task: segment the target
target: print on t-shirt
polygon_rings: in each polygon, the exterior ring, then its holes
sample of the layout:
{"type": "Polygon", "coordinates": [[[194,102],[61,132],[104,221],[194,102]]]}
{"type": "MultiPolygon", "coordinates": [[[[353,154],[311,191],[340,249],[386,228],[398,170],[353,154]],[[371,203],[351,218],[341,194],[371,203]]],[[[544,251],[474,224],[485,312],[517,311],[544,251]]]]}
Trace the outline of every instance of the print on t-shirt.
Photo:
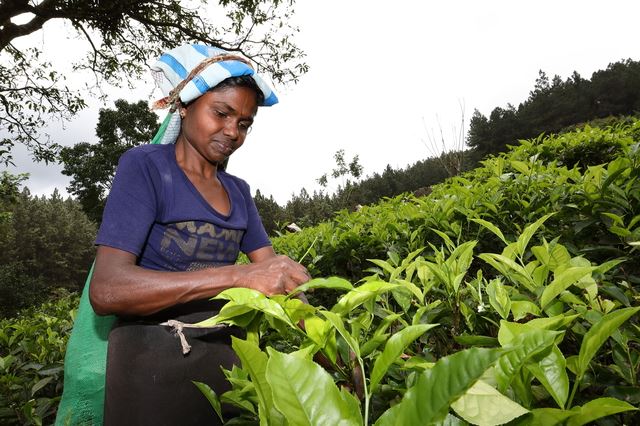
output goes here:
{"type": "Polygon", "coordinates": [[[194,270],[223,265],[235,264],[239,251],[240,243],[244,235],[244,230],[226,229],[207,222],[195,221],[186,221],[167,225],[160,245],[161,253],[167,260],[167,266],[172,265],[171,269],[178,270],[194,270]]]}

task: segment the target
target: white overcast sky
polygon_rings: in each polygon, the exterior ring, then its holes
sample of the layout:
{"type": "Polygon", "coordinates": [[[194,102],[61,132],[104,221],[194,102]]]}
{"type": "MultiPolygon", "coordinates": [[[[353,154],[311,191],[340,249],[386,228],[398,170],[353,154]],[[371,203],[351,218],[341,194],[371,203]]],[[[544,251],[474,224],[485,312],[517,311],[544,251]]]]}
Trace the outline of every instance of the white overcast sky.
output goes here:
{"type": "MultiPolygon", "coordinates": [[[[281,104],[260,110],[253,131],[241,149],[230,160],[229,171],[247,180],[253,188],[273,197],[282,205],[304,186],[310,193],[319,187],[315,180],[334,166],[333,153],[344,148],[348,159],[357,154],[366,175],[382,171],[388,164],[397,169],[434,155],[425,145],[428,131],[442,131],[451,144],[455,143],[454,129],[459,129],[463,104],[467,126],[474,108],[487,116],[494,107],[520,103],[526,99],[541,68],[551,77],[557,73],[564,81],[575,69],[586,79],[594,72],[622,59],[640,60],[639,28],[640,2],[619,0],[453,1],[297,0],[295,19],[301,30],[295,40],[306,53],[310,71],[295,85],[277,88],[281,104]]],[[[34,163],[16,150],[16,167],[10,171],[31,173],[27,186],[36,194],[50,194],[56,186],[62,193],[70,180],[61,174],[59,166],[34,163]]],[[[81,141],[94,142],[98,103],[94,107],[81,113],[76,120],[53,132],[57,142],[68,146],[81,141]]],[[[74,42],[59,39],[61,31],[52,25],[32,39],[47,46],[61,42],[67,51],[76,49],[74,42]]],[[[149,79],[140,83],[139,95],[132,102],[150,95],[149,79]]],[[[128,95],[126,91],[114,92],[112,100],[128,95]]]]}

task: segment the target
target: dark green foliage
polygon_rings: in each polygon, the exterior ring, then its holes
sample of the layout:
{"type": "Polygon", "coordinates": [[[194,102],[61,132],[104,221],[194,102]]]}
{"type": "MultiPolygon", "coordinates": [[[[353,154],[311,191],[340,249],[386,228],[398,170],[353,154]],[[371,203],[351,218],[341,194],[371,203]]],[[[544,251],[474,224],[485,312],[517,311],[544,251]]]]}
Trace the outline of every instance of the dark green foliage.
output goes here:
{"type": "Polygon", "coordinates": [[[479,240],[478,250],[490,252],[503,243],[471,219],[489,220],[501,229],[508,239],[520,233],[524,224],[532,222],[546,213],[557,213],[549,221],[547,239],[552,240],[558,236],[572,247],[575,255],[587,250],[592,252],[622,254],[630,248],[624,242],[637,233],[637,217],[640,207],[637,174],[638,153],[636,147],[640,125],[637,121],[632,124],[622,124],[605,129],[587,127],[555,138],[539,139],[524,143],[510,153],[484,161],[482,167],[434,187],[431,196],[424,198],[402,195],[375,206],[366,207],[357,213],[340,212],[334,220],[296,234],[273,240],[275,247],[295,258],[299,258],[318,237],[311,253],[314,260],[309,267],[324,275],[337,275],[356,280],[369,265],[367,258],[386,258],[388,253],[394,253],[401,257],[440,238],[432,229],[438,229],[457,242],[465,235],[479,240]],[[606,140],[602,155],[594,160],[597,164],[618,154],[625,158],[607,168],[621,167],[615,176],[624,180],[620,183],[611,178],[602,189],[606,174],[603,168],[580,169],[558,164],[558,159],[569,153],[577,158],[584,152],[588,158],[579,162],[584,166],[594,166],[589,157],[599,143],[606,140]],[[621,221],[623,229],[617,229],[621,221]]]}
{"type": "Polygon", "coordinates": [[[20,261],[10,261],[0,266],[0,318],[13,315],[21,309],[40,304],[50,296],[46,290],[45,278],[40,275],[34,276],[24,262],[20,261]]]}
{"type": "Polygon", "coordinates": [[[0,223],[0,316],[12,315],[21,308],[39,303],[47,299],[52,289],[62,287],[72,290],[79,290],[84,282],[84,278],[94,255],[93,241],[95,237],[96,227],[82,211],[77,201],[70,199],[62,199],[57,191],[49,198],[43,197],[32,197],[26,188],[16,198],[13,203],[5,203],[1,206],[8,214],[8,219],[0,223]]]}
{"type": "Polygon", "coordinates": [[[103,209],[120,156],[129,149],[135,146],[150,142],[158,128],[157,115],[149,110],[147,103],[141,100],[134,104],[121,99],[115,102],[115,109],[100,109],[96,132],[99,142],[95,144],[84,142],[78,143],[72,147],[65,147],[60,150],[59,161],[64,166],[62,174],[73,177],[67,191],[77,197],[88,217],[98,224],[101,222],[103,209]]]}
{"type": "MultiPolygon", "coordinates": [[[[640,335],[638,328],[640,277],[640,120],[624,120],[607,128],[586,127],[559,136],[525,141],[507,153],[485,160],[479,168],[435,186],[429,197],[399,196],[355,213],[342,211],[333,220],[274,240],[275,249],[303,262],[315,276],[341,275],[317,281],[307,295],[313,306],[302,308],[280,295],[269,298],[236,288],[220,295],[231,302],[227,314],[255,312],[245,347],[233,347],[252,355],[252,363],[243,361],[242,369],[262,392],[281,387],[283,381],[268,371],[281,357],[275,350],[296,353],[288,362],[292,369],[312,368],[311,359],[324,366],[335,383],[314,381],[327,395],[340,387],[348,396],[337,401],[323,400],[323,411],[344,410],[345,424],[364,424],[345,404],[357,399],[361,414],[378,425],[435,423],[445,420],[455,424],[457,415],[474,424],[501,424],[517,419],[517,423],[530,425],[637,424],[638,376],[640,369],[640,335]],[[304,317],[305,329],[295,326],[304,317]],[[257,365],[266,366],[266,376],[257,365]]],[[[314,390],[294,373],[286,381],[306,397],[299,403],[312,411],[321,406],[312,400],[314,390]]],[[[267,399],[256,405],[254,394],[238,397],[239,388],[248,389],[247,382],[238,383],[238,388],[221,397],[235,395],[237,404],[249,402],[261,416],[273,409],[267,399]]],[[[282,402],[286,398],[274,391],[273,406],[291,422],[301,416],[282,402]]]]}
{"type": "Polygon", "coordinates": [[[272,196],[268,198],[262,195],[258,188],[254,197],[254,201],[259,212],[266,230],[269,235],[274,235],[283,227],[284,215],[282,209],[277,203],[272,196]]]}
{"type": "Polygon", "coordinates": [[[52,424],[55,417],[56,407],[62,393],[63,365],[67,340],[70,333],[75,312],[78,302],[78,296],[59,290],[56,299],[31,309],[21,311],[16,317],[0,320],[0,423],[4,425],[29,425],[52,424]]]}
{"type": "Polygon", "coordinates": [[[607,69],[594,72],[590,80],[584,79],[576,72],[564,82],[558,75],[550,81],[546,74],[541,71],[534,88],[530,93],[529,98],[516,108],[510,105],[505,109],[498,107],[493,110],[488,118],[476,110],[471,119],[467,141],[468,145],[483,155],[504,151],[507,145],[513,145],[520,139],[532,138],[542,133],[557,133],[568,127],[595,119],[616,116],[631,115],[640,110],[640,62],[629,59],[610,64],[607,69]]]}
{"type": "MultiPolygon", "coordinates": [[[[635,408],[640,393],[637,378],[640,371],[638,309],[640,278],[640,121],[627,120],[606,128],[587,127],[556,137],[524,141],[508,153],[485,160],[479,168],[435,186],[426,198],[405,194],[355,212],[340,211],[334,220],[273,240],[276,251],[301,260],[315,276],[342,275],[318,281],[307,295],[314,306],[303,306],[298,299],[281,296],[267,297],[247,289],[232,288],[220,296],[231,301],[224,308],[231,319],[241,312],[249,340],[233,344],[242,353],[243,365],[228,373],[236,387],[222,396],[224,402],[253,408],[244,418],[257,423],[256,411],[274,421],[279,412],[291,420],[300,415],[287,398],[318,416],[338,414],[358,426],[366,419],[392,425],[400,410],[409,424],[459,420],[455,416],[471,416],[478,401],[466,391],[471,387],[482,392],[498,409],[485,409],[483,415],[493,415],[511,403],[508,420],[517,418],[518,424],[559,424],[568,417],[568,424],[638,424],[635,408]],[[581,151],[590,156],[601,142],[609,147],[603,157],[580,159],[581,151]],[[580,166],[560,164],[558,159],[568,151],[580,166]],[[284,378],[281,361],[286,361],[290,367],[284,378]],[[275,354],[274,349],[283,352],[299,351],[296,355],[275,354]],[[283,396],[284,385],[297,389],[283,396]],[[430,407],[420,403],[428,394],[430,407]],[[320,399],[327,406],[317,411],[320,399]],[[466,407],[458,398],[467,396],[466,407]],[[303,318],[305,330],[298,328],[303,318]]],[[[9,422],[30,422],[24,412],[50,412],[47,401],[19,389],[32,389],[38,377],[10,372],[1,377],[2,383],[19,383],[11,396],[16,411],[4,411],[9,422]]],[[[46,384],[57,393],[46,395],[59,395],[59,377],[46,384]]],[[[28,346],[38,330],[22,337],[28,346]]],[[[49,326],[49,321],[40,319],[39,327],[49,326]]],[[[207,395],[215,403],[217,395],[207,395]]]]}
{"type": "MultiPolygon", "coordinates": [[[[293,222],[302,227],[314,226],[335,216],[336,212],[343,210],[353,211],[360,206],[374,204],[387,197],[394,197],[407,192],[428,192],[430,186],[440,183],[449,175],[438,158],[427,158],[403,169],[393,169],[389,164],[382,173],[376,173],[356,182],[347,181],[344,186],[340,186],[334,194],[330,195],[322,191],[316,191],[311,195],[303,188],[298,195],[293,195],[284,207],[271,203],[267,203],[262,195],[256,198],[256,204],[270,236],[278,235],[286,225],[293,222]]],[[[477,160],[465,154],[464,170],[468,170],[477,160]]]]}

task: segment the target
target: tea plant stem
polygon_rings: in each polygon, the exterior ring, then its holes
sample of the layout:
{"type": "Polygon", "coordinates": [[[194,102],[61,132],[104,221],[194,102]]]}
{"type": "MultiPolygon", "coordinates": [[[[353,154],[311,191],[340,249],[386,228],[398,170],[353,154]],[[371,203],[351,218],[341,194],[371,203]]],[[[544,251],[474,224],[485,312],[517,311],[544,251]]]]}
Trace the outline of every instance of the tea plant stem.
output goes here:
{"type": "Polygon", "coordinates": [[[315,244],[318,239],[319,235],[316,235],[315,239],[313,241],[307,250],[303,255],[298,261],[298,263],[302,263],[303,259],[307,256],[315,244]]]}
{"type": "Polygon", "coordinates": [[[580,384],[582,377],[583,376],[577,376],[575,382],[574,380],[574,385],[571,392],[567,405],[566,410],[568,410],[572,407],[572,403],[576,392],[580,384]]]}
{"type": "Polygon", "coordinates": [[[364,423],[365,426],[368,425],[369,409],[370,396],[368,390],[364,367],[362,358],[358,356],[358,362],[361,369],[363,375],[364,395],[365,396],[364,423]]]}
{"type": "Polygon", "coordinates": [[[633,386],[637,385],[636,369],[634,367],[633,360],[632,362],[631,354],[628,347],[627,346],[626,351],[627,356],[629,363],[629,365],[632,371],[631,374],[631,381],[633,386]]]}

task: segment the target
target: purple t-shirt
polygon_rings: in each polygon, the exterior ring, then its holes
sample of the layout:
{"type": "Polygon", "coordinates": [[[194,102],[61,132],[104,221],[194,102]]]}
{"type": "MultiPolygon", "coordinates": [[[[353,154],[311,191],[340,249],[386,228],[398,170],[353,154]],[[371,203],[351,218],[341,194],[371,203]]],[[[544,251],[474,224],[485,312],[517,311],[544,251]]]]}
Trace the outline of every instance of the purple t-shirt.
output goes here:
{"type": "Polygon", "coordinates": [[[246,182],[223,171],[218,171],[217,176],[229,196],[231,208],[229,215],[220,214],[201,195],[176,162],[174,144],[166,145],[143,145],[130,149],[120,159],[105,208],[96,244],[108,246],[131,252],[137,256],[139,265],[150,269],[168,271],[185,271],[232,264],[236,262],[239,251],[248,253],[270,244],[246,182]]]}

